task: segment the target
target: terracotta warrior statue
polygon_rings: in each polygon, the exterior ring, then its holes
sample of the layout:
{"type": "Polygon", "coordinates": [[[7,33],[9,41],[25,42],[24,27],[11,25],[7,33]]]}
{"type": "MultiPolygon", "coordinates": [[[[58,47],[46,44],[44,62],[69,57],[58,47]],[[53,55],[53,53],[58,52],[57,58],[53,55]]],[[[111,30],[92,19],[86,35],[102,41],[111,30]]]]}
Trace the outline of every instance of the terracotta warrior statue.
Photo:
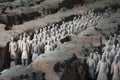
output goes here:
{"type": "Polygon", "coordinates": [[[36,39],[32,45],[31,54],[32,52],[32,61],[33,61],[37,58],[40,53],[40,47],[37,40],[36,39]]]}
{"type": "Polygon", "coordinates": [[[13,61],[14,65],[17,64],[17,42],[15,42],[13,37],[11,37],[11,40],[9,44],[9,49],[11,61],[13,61]]]}
{"type": "Polygon", "coordinates": [[[92,80],[96,79],[95,78],[95,62],[93,53],[90,53],[90,56],[87,60],[87,64],[89,69],[88,70],[89,79],[92,80]]]}
{"type": "Polygon", "coordinates": [[[28,56],[29,52],[29,45],[26,40],[26,38],[23,38],[22,49],[22,54],[21,58],[22,60],[22,64],[23,66],[27,66],[28,64],[28,60],[29,60],[28,56]]]}
{"type": "Polygon", "coordinates": [[[102,58],[98,63],[96,71],[97,74],[98,72],[97,80],[108,80],[108,76],[109,68],[108,64],[105,59],[105,56],[102,56],[102,58]]]}
{"type": "Polygon", "coordinates": [[[116,56],[113,63],[112,62],[111,69],[111,74],[113,74],[112,80],[120,80],[120,67],[119,56],[116,56]]]}

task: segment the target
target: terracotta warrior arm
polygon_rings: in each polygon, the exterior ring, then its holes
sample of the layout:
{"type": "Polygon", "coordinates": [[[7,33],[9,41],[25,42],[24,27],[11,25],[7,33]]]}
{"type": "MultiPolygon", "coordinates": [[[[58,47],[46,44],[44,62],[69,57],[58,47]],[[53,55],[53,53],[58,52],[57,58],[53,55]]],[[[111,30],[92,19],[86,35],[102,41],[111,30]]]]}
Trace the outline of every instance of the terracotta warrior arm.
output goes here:
{"type": "Polygon", "coordinates": [[[38,54],[40,54],[40,46],[38,44],[38,54]]]}
{"type": "Polygon", "coordinates": [[[111,72],[109,73],[113,74],[114,70],[114,64],[112,62],[111,68],[111,72]]]}
{"type": "Polygon", "coordinates": [[[21,50],[23,53],[23,42],[21,46],[21,50]]]}
{"type": "Polygon", "coordinates": [[[32,43],[31,52],[33,55],[33,51],[34,47],[32,43]]]}
{"type": "Polygon", "coordinates": [[[109,64],[107,62],[107,67],[106,71],[108,74],[109,70],[109,64]]]}
{"type": "Polygon", "coordinates": [[[97,65],[96,73],[98,73],[100,69],[100,60],[97,65]]]}
{"type": "Polygon", "coordinates": [[[118,63],[119,67],[119,74],[120,72],[120,62],[118,63]]]}
{"type": "Polygon", "coordinates": [[[17,43],[15,41],[15,46],[14,51],[17,51],[17,43]]]}
{"type": "Polygon", "coordinates": [[[11,52],[11,43],[9,43],[9,52],[11,52]]]}
{"type": "Polygon", "coordinates": [[[27,52],[29,52],[29,44],[27,42],[27,52]]]}

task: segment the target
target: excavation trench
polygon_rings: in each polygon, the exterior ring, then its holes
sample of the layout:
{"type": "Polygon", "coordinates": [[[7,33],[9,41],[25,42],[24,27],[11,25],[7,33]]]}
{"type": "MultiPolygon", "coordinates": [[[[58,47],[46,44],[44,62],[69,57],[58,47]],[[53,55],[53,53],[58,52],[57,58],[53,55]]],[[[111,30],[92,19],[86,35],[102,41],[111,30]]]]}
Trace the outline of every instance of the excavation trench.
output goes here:
{"type": "MultiPolygon", "coordinates": [[[[10,46],[8,46],[9,42],[5,45],[7,46],[1,47],[0,48],[0,53],[1,51],[0,56],[0,71],[5,70],[3,69],[9,68],[10,64],[10,55],[8,47],[10,46]]],[[[45,23],[47,24],[41,27],[43,27],[48,26],[46,25],[53,24],[54,23],[54,24],[58,23],[56,24],[61,24],[63,20],[64,21],[67,21],[65,22],[73,20],[74,17],[78,15],[79,14],[74,15],[76,14],[65,17],[60,20],[56,22],[57,21],[49,23],[45,23]]],[[[31,36],[32,36],[35,30],[36,29],[33,29],[29,30],[23,31],[29,34],[31,34],[31,36]]],[[[19,37],[19,35],[15,36],[14,36],[17,41],[19,37]]],[[[35,28],[37,29],[41,28],[39,27],[40,28],[35,28]]],[[[69,41],[68,38],[67,41],[69,41]]],[[[61,41],[64,42],[66,41],[61,41]]],[[[118,33],[117,31],[116,33],[118,33]]],[[[118,29],[118,31],[119,31],[119,30],[118,29]]],[[[65,40],[66,40],[66,39],[65,38],[65,40]]]]}
{"type": "Polygon", "coordinates": [[[75,1],[71,0],[65,0],[57,1],[55,2],[51,0],[52,1],[48,1],[46,0],[42,2],[42,3],[31,7],[31,5],[29,8],[25,8],[28,6],[19,7],[21,8],[16,8],[12,10],[8,10],[7,12],[6,8],[4,11],[0,11],[3,13],[0,15],[5,15],[6,20],[7,21],[3,20],[3,16],[0,16],[0,23],[2,23],[6,25],[5,30],[7,30],[12,29],[10,28],[14,25],[24,24],[22,23],[33,20],[37,18],[42,18],[46,16],[47,15],[52,14],[58,12],[61,8],[65,7],[69,9],[73,8],[74,6],[75,5],[80,4],[82,3],[78,0],[75,1]]]}
{"type": "MultiPolygon", "coordinates": [[[[0,48],[0,53],[1,51],[0,56],[0,71],[4,70],[5,69],[10,67],[10,59],[9,46],[9,42],[5,45],[7,46],[1,47],[0,48]]],[[[67,17],[66,17],[60,21],[59,22],[55,22],[47,24],[46,25],[46,26],[50,24],[57,24],[61,25],[62,23],[62,21],[70,21],[76,16],[78,15],[72,15],[67,17]]],[[[28,34],[32,37],[30,38],[33,38],[33,34],[35,30],[35,29],[34,29],[32,30],[28,30],[24,32],[28,34]]],[[[19,39],[19,35],[15,36],[14,37],[16,41],[19,39]]],[[[37,28],[36,30],[39,30],[39,28],[37,28]]],[[[44,25],[43,27],[45,27],[44,25]]]]}

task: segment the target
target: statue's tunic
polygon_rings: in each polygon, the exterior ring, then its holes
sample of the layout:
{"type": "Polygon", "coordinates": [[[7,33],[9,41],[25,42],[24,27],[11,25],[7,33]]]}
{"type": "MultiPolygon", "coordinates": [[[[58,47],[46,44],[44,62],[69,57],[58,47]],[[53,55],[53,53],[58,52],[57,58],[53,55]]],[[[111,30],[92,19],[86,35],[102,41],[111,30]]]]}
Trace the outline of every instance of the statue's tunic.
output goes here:
{"type": "Polygon", "coordinates": [[[9,47],[10,55],[11,59],[13,59],[17,58],[17,43],[15,42],[10,42],[9,47]]]}
{"type": "Polygon", "coordinates": [[[28,55],[29,49],[28,43],[23,42],[22,47],[22,55],[21,59],[28,59],[28,55]]]}
{"type": "Polygon", "coordinates": [[[108,70],[108,66],[107,62],[102,62],[101,60],[98,64],[97,69],[99,72],[97,79],[98,80],[108,80],[108,78],[107,74],[109,69],[108,70]]]}

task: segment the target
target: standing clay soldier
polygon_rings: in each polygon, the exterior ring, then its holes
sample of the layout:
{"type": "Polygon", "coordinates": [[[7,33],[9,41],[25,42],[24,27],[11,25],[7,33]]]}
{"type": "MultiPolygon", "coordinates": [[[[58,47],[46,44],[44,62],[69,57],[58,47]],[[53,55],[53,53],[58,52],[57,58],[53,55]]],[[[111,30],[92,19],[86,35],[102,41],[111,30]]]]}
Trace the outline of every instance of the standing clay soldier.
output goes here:
{"type": "Polygon", "coordinates": [[[55,47],[54,49],[54,40],[51,40],[50,47],[51,45],[51,51],[54,51],[55,47]]]}
{"type": "Polygon", "coordinates": [[[42,28],[40,28],[39,33],[42,33],[42,28]]]}
{"type": "Polygon", "coordinates": [[[114,34],[114,36],[112,40],[113,44],[115,44],[116,45],[118,41],[117,40],[117,34],[114,34]]]}
{"type": "MultiPolygon", "coordinates": [[[[118,51],[117,49],[117,54],[115,55],[120,57],[120,47],[118,51]]],[[[119,60],[120,60],[120,59],[119,58],[119,60]]]]}
{"type": "Polygon", "coordinates": [[[112,80],[120,80],[120,63],[118,58],[120,57],[116,56],[115,59],[115,60],[112,64],[111,68],[111,72],[113,75],[112,80]]]}
{"type": "Polygon", "coordinates": [[[120,47],[119,42],[116,47],[117,52],[118,51],[120,47]]]}
{"type": "Polygon", "coordinates": [[[97,65],[100,59],[100,54],[97,53],[99,52],[94,52],[94,58],[96,65],[97,65]]]}
{"type": "Polygon", "coordinates": [[[42,33],[39,33],[38,35],[38,39],[42,38],[42,33]]]}
{"type": "Polygon", "coordinates": [[[36,30],[34,36],[35,38],[35,35],[38,39],[38,35],[39,31],[37,30],[36,30]]]}
{"type": "Polygon", "coordinates": [[[20,35],[20,37],[18,41],[17,40],[18,48],[18,52],[21,52],[22,48],[22,35],[20,35]]]}
{"type": "Polygon", "coordinates": [[[104,45],[106,46],[103,48],[103,52],[110,51],[110,46],[108,42],[104,45]]]}
{"type": "Polygon", "coordinates": [[[13,65],[16,65],[17,63],[17,43],[15,42],[13,37],[11,37],[11,40],[9,44],[9,49],[11,61],[12,63],[13,61],[13,65]]]}
{"type": "Polygon", "coordinates": [[[27,44],[28,42],[29,48],[30,49],[31,49],[32,41],[30,38],[29,34],[26,39],[27,44]]]}
{"type": "Polygon", "coordinates": [[[36,39],[32,45],[31,54],[32,52],[32,61],[33,61],[37,58],[40,53],[40,48],[38,42],[37,44],[37,40],[36,39]]]}
{"type": "Polygon", "coordinates": [[[106,52],[106,62],[107,62],[110,67],[112,63],[112,56],[110,52],[106,52]]]}
{"type": "Polygon", "coordinates": [[[23,43],[22,39],[22,35],[20,35],[20,37],[18,41],[17,40],[18,49],[17,54],[18,52],[18,63],[21,64],[21,60],[22,48],[22,41],[23,43]]]}
{"type": "Polygon", "coordinates": [[[48,40],[47,43],[45,47],[45,53],[51,51],[51,49],[50,42],[48,40]]]}
{"type": "Polygon", "coordinates": [[[117,53],[117,51],[115,45],[113,45],[111,51],[110,51],[113,57],[112,58],[112,62],[114,58],[117,53]]]}
{"type": "Polygon", "coordinates": [[[32,42],[33,42],[38,39],[36,34],[35,36],[34,34],[34,38],[33,36],[32,42]]]}
{"type": "Polygon", "coordinates": [[[42,42],[42,38],[39,38],[37,44],[38,42],[40,49],[41,54],[42,52],[41,48],[42,42]]]}
{"type": "Polygon", "coordinates": [[[22,60],[22,64],[23,66],[27,66],[28,64],[28,59],[29,49],[29,45],[26,40],[26,38],[23,38],[22,49],[22,54],[21,58],[22,60]]]}
{"type": "Polygon", "coordinates": [[[98,73],[97,80],[108,80],[108,75],[109,69],[108,64],[105,59],[105,56],[102,56],[102,58],[99,62],[97,66],[96,74],[97,73],[98,73]]]}
{"type": "Polygon", "coordinates": [[[32,57],[31,50],[32,44],[32,40],[30,39],[30,35],[28,35],[26,41],[28,43],[29,47],[29,54],[28,55],[29,59],[29,63],[31,63],[32,57]]]}
{"type": "Polygon", "coordinates": [[[94,80],[95,78],[95,61],[93,55],[93,53],[91,53],[89,58],[87,60],[87,64],[89,69],[88,70],[89,78],[87,79],[94,80]]]}
{"type": "Polygon", "coordinates": [[[53,42],[54,42],[53,45],[54,50],[57,46],[57,38],[55,38],[53,42]]]}
{"type": "Polygon", "coordinates": [[[27,34],[25,33],[23,33],[23,38],[27,39],[26,38],[27,34]]]}
{"type": "Polygon", "coordinates": [[[41,52],[44,53],[45,51],[46,39],[44,36],[41,42],[41,47],[40,45],[41,49],[41,52]]]}

